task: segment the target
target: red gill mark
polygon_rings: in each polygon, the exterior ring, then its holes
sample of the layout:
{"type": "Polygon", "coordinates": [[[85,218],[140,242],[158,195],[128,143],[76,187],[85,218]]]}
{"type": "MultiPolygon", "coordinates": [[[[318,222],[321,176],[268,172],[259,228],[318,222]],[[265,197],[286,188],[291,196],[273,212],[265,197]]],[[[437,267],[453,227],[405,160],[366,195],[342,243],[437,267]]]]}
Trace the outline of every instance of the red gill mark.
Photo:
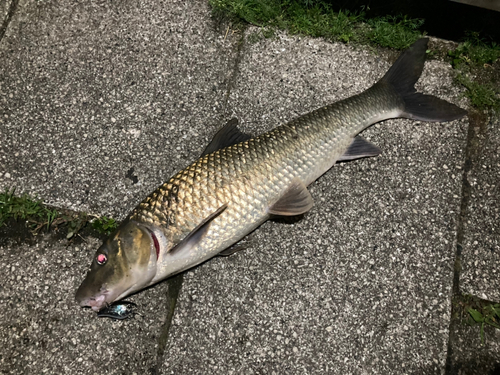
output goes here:
{"type": "Polygon", "coordinates": [[[156,248],[156,251],[157,261],[159,257],[160,248],[159,243],[156,236],[155,236],[154,232],[150,231],[152,239],[153,239],[155,250],[156,248]]]}

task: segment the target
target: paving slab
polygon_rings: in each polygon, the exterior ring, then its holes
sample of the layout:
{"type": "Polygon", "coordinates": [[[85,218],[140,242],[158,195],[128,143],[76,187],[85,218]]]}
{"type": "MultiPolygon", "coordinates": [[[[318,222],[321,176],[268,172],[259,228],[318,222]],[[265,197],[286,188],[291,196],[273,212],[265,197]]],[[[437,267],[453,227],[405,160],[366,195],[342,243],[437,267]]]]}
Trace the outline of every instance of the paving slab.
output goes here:
{"type": "Polygon", "coordinates": [[[68,245],[67,241],[56,241],[49,236],[32,245],[26,244],[5,243],[0,246],[0,270],[1,274],[0,301],[3,310],[0,320],[0,374],[118,374],[129,373],[143,374],[156,367],[157,361],[158,338],[166,313],[162,307],[165,302],[165,284],[134,297],[133,301],[141,305],[141,314],[127,321],[120,321],[103,318],[99,319],[87,309],[82,309],[75,305],[74,294],[88,265],[89,254],[94,252],[99,243],[96,238],[86,237],[84,243],[68,245]]]}
{"type": "Polygon", "coordinates": [[[462,253],[462,270],[460,276],[460,289],[462,293],[474,295],[491,301],[500,302],[500,119],[498,115],[490,118],[482,116],[472,123],[475,143],[475,150],[467,178],[470,188],[470,199],[464,223],[464,237],[462,253]]]}
{"type": "Polygon", "coordinates": [[[0,189],[16,186],[18,193],[27,192],[35,194],[51,205],[121,218],[170,175],[182,168],[201,153],[208,140],[220,126],[223,105],[233,69],[238,34],[225,37],[223,31],[214,33],[217,26],[211,19],[206,1],[124,1],[117,3],[22,1],[0,45],[0,189]]]}
{"type": "MultiPolygon", "coordinates": [[[[186,274],[162,370],[164,374],[185,374],[196,369],[204,373],[249,374],[259,373],[386,374],[443,373],[446,361],[457,220],[460,204],[462,167],[467,123],[466,119],[445,124],[430,124],[404,120],[385,121],[364,132],[364,136],[383,150],[381,157],[337,165],[309,188],[317,205],[302,219],[292,224],[268,222],[250,236],[248,249],[229,258],[216,258],[186,274]]],[[[278,38],[245,45],[236,84],[228,100],[228,108],[241,122],[246,131],[254,134],[271,128],[320,106],[367,89],[391,66],[386,58],[363,49],[281,34],[278,38]]],[[[431,60],[426,65],[418,89],[463,105],[447,64],[431,60]]]]}

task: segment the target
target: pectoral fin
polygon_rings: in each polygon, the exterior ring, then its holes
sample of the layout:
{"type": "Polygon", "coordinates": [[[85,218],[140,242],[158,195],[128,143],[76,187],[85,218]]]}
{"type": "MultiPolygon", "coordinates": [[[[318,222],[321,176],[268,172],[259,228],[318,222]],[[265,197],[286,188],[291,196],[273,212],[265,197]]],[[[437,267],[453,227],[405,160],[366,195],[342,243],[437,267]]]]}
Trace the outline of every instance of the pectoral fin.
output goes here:
{"type": "Polygon", "coordinates": [[[300,180],[295,179],[279,200],[271,206],[268,210],[269,213],[274,215],[291,216],[302,214],[310,210],[314,204],[313,199],[306,187],[300,180]]]}
{"type": "Polygon", "coordinates": [[[227,124],[216,133],[212,140],[201,155],[202,157],[218,150],[238,143],[243,142],[253,137],[242,132],[237,128],[238,120],[235,118],[229,120],[227,124]]]}
{"type": "Polygon", "coordinates": [[[211,222],[223,212],[227,208],[227,204],[225,204],[211,214],[206,218],[194,229],[180,242],[175,246],[167,253],[172,254],[177,254],[184,251],[188,251],[198,243],[204,236],[208,232],[211,222]]]}
{"type": "Polygon", "coordinates": [[[380,155],[381,151],[378,147],[367,141],[358,135],[353,141],[346,151],[337,161],[344,161],[353,160],[366,157],[370,157],[380,155]]]}

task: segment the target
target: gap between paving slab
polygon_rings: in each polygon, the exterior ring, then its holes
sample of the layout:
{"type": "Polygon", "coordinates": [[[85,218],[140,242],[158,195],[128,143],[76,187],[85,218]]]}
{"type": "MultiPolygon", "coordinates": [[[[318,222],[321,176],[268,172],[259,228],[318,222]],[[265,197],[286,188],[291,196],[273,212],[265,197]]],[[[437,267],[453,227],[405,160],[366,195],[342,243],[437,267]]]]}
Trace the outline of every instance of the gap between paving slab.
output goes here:
{"type": "Polygon", "coordinates": [[[470,196],[470,201],[464,221],[464,232],[462,244],[462,256],[460,280],[460,291],[465,294],[471,294],[490,301],[500,302],[500,147],[500,116],[475,116],[474,122],[470,124],[473,128],[475,147],[475,156],[471,161],[468,172],[466,177],[470,196]]]}
{"type": "Polygon", "coordinates": [[[6,0],[0,4],[0,43],[2,39],[17,8],[19,0],[6,0]]]}
{"type": "Polygon", "coordinates": [[[498,263],[496,252],[491,250],[496,247],[500,233],[496,229],[500,199],[494,199],[495,195],[500,196],[495,186],[495,180],[498,185],[498,174],[494,173],[487,174],[487,171],[495,171],[500,161],[500,148],[494,146],[500,138],[500,130],[497,126],[500,122],[498,116],[486,114],[473,109],[469,113],[470,124],[468,129],[466,153],[463,174],[462,200],[457,235],[457,251],[454,275],[454,293],[446,369],[446,375],[465,374],[469,375],[500,374],[500,330],[485,326],[485,342],[482,343],[479,324],[473,327],[465,326],[462,300],[465,293],[495,302],[499,302],[498,291],[498,263]],[[493,187],[487,184],[493,181],[493,187]]]}

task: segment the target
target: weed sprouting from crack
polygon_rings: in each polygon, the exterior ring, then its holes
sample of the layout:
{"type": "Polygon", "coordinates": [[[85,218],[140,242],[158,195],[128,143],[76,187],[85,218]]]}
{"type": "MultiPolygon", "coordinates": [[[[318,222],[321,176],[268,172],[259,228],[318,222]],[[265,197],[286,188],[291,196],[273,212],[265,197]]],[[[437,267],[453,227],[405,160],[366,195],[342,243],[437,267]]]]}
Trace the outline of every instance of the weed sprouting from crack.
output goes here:
{"type": "Polygon", "coordinates": [[[455,81],[466,89],[464,95],[470,99],[472,106],[482,111],[500,111],[500,91],[498,88],[497,78],[495,78],[493,66],[500,57],[500,46],[494,42],[489,43],[482,39],[478,33],[469,32],[467,39],[453,50],[448,51],[448,55],[451,59],[450,63],[457,73],[455,81]]]}
{"type": "Polygon", "coordinates": [[[15,188],[10,189],[6,189],[4,193],[0,193],[0,227],[8,225],[10,220],[16,221],[23,220],[33,236],[44,230],[48,233],[51,229],[57,232],[66,230],[66,239],[71,241],[91,221],[92,227],[99,235],[108,235],[117,228],[118,224],[113,218],[109,218],[105,216],[100,217],[82,212],[77,212],[61,209],[52,208],[46,205],[39,199],[30,197],[27,193],[20,196],[15,196],[15,188]]]}
{"type": "Polygon", "coordinates": [[[4,193],[0,193],[0,226],[4,225],[6,221],[12,218],[15,220],[25,220],[27,224],[34,233],[38,233],[39,230],[46,226],[47,231],[51,225],[59,214],[57,210],[46,207],[40,200],[31,198],[26,194],[19,196],[15,196],[15,188],[12,189],[6,189],[4,193]]]}
{"type": "Polygon", "coordinates": [[[472,105],[480,110],[487,110],[500,111],[500,93],[498,93],[494,85],[490,84],[481,84],[473,80],[466,75],[459,73],[456,77],[456,81],[464,87],[466,88],[464,95],[470,99],[472,105]]]}
{"type": "Polygon", "coordinates": [[[459,308],[458,311],[461,311],[462,319],[466,324],[473,326],[480,325],[480,334],[481,342],[484,346],[485,338],[484,329],[486,325],[499,329],[500,329],[500,303],[497,303],[481,299],[477,297],[469,295],[462,295],[457,298],[456,303],[459,308]]]}
{"type": "Polygon", "coordinates": [[[96,230],[101,234],[109,235],[112,232],[117,228],[118,224],[113,218],[109,218],[105,216],[104,216],[96,218],[92,222],[92,227],[96,230]]]}
{"type": "Polygon", "coordinates": [[[469,32],[466,40],[462,43],[458,45],[456,49],[448,51],[448,54],[452,59],[451,63],[454,68],[458,69],[466,65],[473,67],[484,67],[485,64],[490,65],[500,58],[500,46],[494,42],[489,43],[480,37],[478,33],[469,32]]]}

